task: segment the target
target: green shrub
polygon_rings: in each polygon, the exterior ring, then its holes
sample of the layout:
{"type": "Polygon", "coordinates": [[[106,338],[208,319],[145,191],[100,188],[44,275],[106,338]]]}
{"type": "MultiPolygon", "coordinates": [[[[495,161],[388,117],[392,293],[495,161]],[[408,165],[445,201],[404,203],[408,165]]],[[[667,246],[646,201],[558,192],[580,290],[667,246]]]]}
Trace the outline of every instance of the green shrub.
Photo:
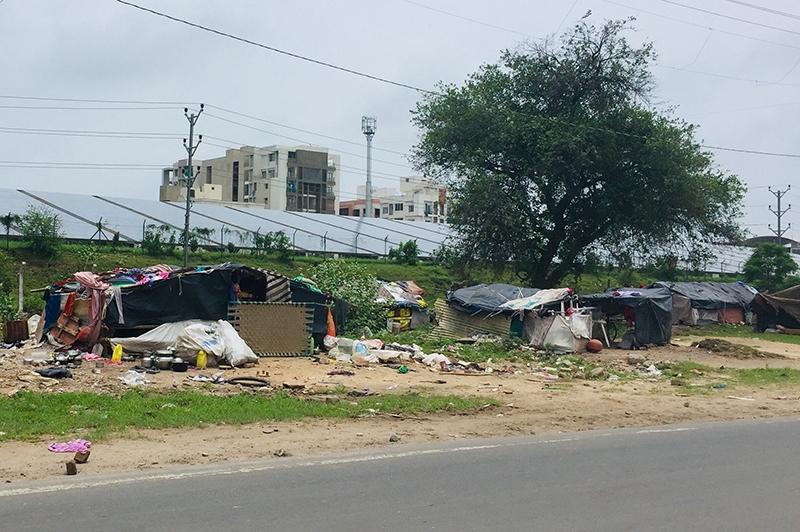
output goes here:
{"type": "Polygon", "coordinates": [[[52,257],[57,254],[63,241],[62,221],[59,215],[46,207],[29,206],[19,222],[20,231],[29,248],[34,255],[41,257],[52,257]]]}
{"type": "Polygon", "coordinates": [[[386,306],[375,302],[377,294],[378,280],[360,264],[339,259],[332,259],[323,262],[315,266],[311,271],[311,276],[316,282],[320,289],[346,301],[351,305],[347,326],[345,332],[351,334],[359,334],[363,329],[369,328],[373,333],[386,327],[386,306]]]}

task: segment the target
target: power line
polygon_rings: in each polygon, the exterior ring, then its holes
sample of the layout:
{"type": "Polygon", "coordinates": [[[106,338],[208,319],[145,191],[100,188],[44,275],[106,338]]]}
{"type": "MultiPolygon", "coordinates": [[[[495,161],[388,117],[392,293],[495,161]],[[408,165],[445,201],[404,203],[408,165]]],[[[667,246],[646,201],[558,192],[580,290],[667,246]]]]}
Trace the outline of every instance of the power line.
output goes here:
{"type": "Polygon", "coordinates": [[[144,138],[167,139],[182,138],[181,134],[149,132],[111,131],[91,130],[54,129],[38,128],[25,128],[0,126],[0,133],[39,134],[46,134],[72,136],[93,136],[113,138],[144,138]]]}
{"type": "Polygon", "coordinates": [[[341,66],[328,62],[316,59],[296,53],[274,47],[193,22],[123,0],[116,0],[117,2],[173,21],[208,32],[277,53],[325,67],[391,85],[416,91],[422,93],[431,94],[431,91],[405,83],[374,75],[350,68],[341,66]]]}
{"type": "Polygon", "coordinates": [[[503,31],[525,37],[530,38],[530,34],[525,33],[512,29],[465,16],[452,12],[433,7],[413,0],[400,0],[409,4],[417,6],[421,8],[470,22],[494,29],[503,31]]]}
{"type": "Polygon", "coordinates": [[[781,157],[796,158],[800,158],[800,154],[791,153],[771,152],[747,149],[742,149],[701,144],[701,146],[709,149],[727,151],[741,153],[761,155],[770,156],[781,157]]]}
{"type": "Polygon", "coordinates": [[[707,30],[712,30],[718,33],[734,36],[777,46],[800,50],[800,46],[761,38],[745,34],[718,28],[678,18],[652,11],[632,6],[613,0],[602,0],[606,3],[648,14],[656,17],[707,30]]]}
{"type": "MultiPolygon", "coordinates": [[[[310,130],[303,129],[251,115],[235,111],[211,104],[206,104],[206,108],[213,108],[224,112],[262,122],[309,134],[358,146],[363,146],[363,142],[358,142],[342,138],[324,134],[310,130]]],[[[404,156],[408,153],[384,148],[375,147],[374,150],[382,151],[404,156]]]]}
{"type": "Polygon", "coordinates": [[[56,106],[34,106],[12,105],[0,105],[0,109],[41,110],[74,110],[83,111],[87,110],[94,111],[106,111],[129,110],[170,110],[179,109],[179,107],[107,107],[78,107],[56,106]]]}
{"type": "Polygon", "coordinates": [[[739,81],[753,83],[759,85],[765,85],[791,87],[800,87],[800,84],[796,83],[786,83],[779,81],[768,81],[751,78],[745,78],[729,75],[709,72],[690,69],[659,64],[655,64],[656,67],[669,69],[680,72],[685,72],[702,75],[735,81],[739,81]]]}
{"type": "Polygon", "coordinates": [[[680,3],[673,0],[660,0],[664,3],[708,14],[756,26],[786,33],[800,36],[800,32],[766,24],[761,23],[751,20],[740,18],[693,6],[680,3]]]}
{"type": "MultiPolygon", "coordinates": [[[[302,143],[307,145],[314,146],[315,144],[307,141],[307,140],[280,134],[275,132],[259,128],[255,126],[221,117],[217,115],[206,113],[208,117],[244,127],[257,131],[268,134],[302,143]]],[[[412,168],[407,165],[384,160],[373,159],[374,161],[404,168],[412,168]]],[[[340,150],[336,150],[340,153],[362,158],[366,156],[359,154],[340,150]]]]}
{"type": "Polygon", "coordinates": [[[739,0],[723,0],[731,3],[747,7],[757,10],[772,14],[789,18],[796,20],[800,20],[800,15],[795,14],[766,7],[746,2],[739,0]]]}
{"type": "Polygon", "coordinates": [[[0,99],[14,99],[21,100],[44,101],[78,102],[85,103],[98,103],[121,104],[161,105],[176,105],[183,106],[186,102],[168,101],[122,100],[114,99],[91,99],[69,98],[45,97],[10,95],[0,95],[0,99]]]}

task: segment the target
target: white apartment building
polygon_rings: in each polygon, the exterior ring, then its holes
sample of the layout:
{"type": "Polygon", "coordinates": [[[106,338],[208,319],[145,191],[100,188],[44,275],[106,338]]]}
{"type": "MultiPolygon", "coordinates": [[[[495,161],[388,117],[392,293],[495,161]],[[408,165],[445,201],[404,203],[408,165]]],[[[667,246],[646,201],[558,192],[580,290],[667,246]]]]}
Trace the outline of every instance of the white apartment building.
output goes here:
{"type": "MultiPolygon", "coordinates": [[[[387,187],[381,188],[373,188],[373,205],[375,217],[407,221],[420,221],[436,223],[446,223],[447,215],[447,208],[446,189],[428,178],[417,176],[400,179],[399,190],[387,187]]],[[[363,216],[365,204],[365,199],[347,201],[342,201],[338,210],[340,215],[349,216],[363,216]]],[[[357,189],[358,198],[365,198],[366,186],[361,184],[357,189]]]]}
{"type": "MultiPolygon", "coordinates": [[[[245,146],[227,149],[224,156],[211,159],[193,161],[194,170],[200,169],[191,191],[194,201],[203,202],[230,203],[262,206],[270,209],[333,214],[339,212],[340,156],[325,149],[306,146],[284,146],[274,145],[265,147],[245,146]]],[[[178,201],[185,200],[186,181],[184,175],[187,161],[183,159],[162,170],[162,182],[159,195],[160,201],[178,201]]]]}

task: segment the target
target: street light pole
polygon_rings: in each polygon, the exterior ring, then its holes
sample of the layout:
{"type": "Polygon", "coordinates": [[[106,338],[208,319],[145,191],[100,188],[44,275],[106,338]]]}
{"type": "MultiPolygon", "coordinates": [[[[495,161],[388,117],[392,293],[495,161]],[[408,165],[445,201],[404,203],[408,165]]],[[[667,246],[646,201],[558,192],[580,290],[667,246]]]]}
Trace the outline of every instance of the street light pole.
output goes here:
{"type": "Polygon", "coordinates": [[[185,221],[183,239],[183,267],[188,267],[191,198],[191,191],[196,178],[199,174],[199,166],[195,174],[192,165],[193,157],[198,147],[202,141],[202,135],[199,135],[197,144],[194,144],[194,127],[198,120],[204,109],[204,105],[200,103],[200,110],[196,113],[189,114],[189,109],[184,107],[184,113],[189,123],[189,136],[187,145],[187,139],[183,139],[183,144],[187,152],[187,165],[183,172],[186,182],[186,192],[185,221]]]}

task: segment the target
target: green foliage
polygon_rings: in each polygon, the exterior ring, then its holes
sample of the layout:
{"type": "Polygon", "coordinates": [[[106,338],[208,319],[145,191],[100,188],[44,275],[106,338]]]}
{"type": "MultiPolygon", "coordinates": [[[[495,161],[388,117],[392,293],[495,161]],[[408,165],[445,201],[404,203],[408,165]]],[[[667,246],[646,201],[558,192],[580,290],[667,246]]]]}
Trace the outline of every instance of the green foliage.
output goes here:
{"type": "Polygon", "coordinates": [[[10,293],[0,293],[0,325],[5,322],[16,319],[18,316],[18,310],[17,303],[14,298],[10,293]]]}
{"type": "Polygon", "coordinates": [[[413,121],[423,133],[415,149],[415,161],[420,170],[448,182],[450,211],[448,220],[459,236],[453,244],[464,264],[487,265],[500,272],[511,268],[527,286],[554,287],[567,273],[579,273],[594,249],[602,247],[614,253],[626,248],[644,254],[663,249],[671,251],[687,242],[697,248],[712,240],[734,240],[741,235],[736,223],[745,189],[737,177],[718,171],[710,153],[704,152],[695,137],[695,126],[648,106],[654,84],[650,69],[656,53],[650,43],[634,47],[624,37],[629,21],[610,21],[598,28],[582,21],[556,45],[546,41],[503,53],[499,63],[484,66],[461,86],[443,84],[436,93],[426,94],[413,112],[413,121]]]}
{"type": "Polygon", "coordinates": [[[98,255],[98,250],[95,246],[91,245],[82,245],[77,250],[77,254],[79,258],[85,269],[90,269],[96,262],[98,255]]]}
{"type": "Polygon", "coordinates": [[[352,306],[348,317],[347,332],[351,334],[360,332],[365,328],[375,331],[385,328],[387,318],[385,306],[375,302],[378,286],[378,279],[360,264],[339,259],[333,259],[322,262],[313,268],[310,275],[320,289],[346,301],[352,306]]]}
{"type": "Polygon", "coordinates": [[[144,236],[141,243],[142,249],[147,255],[154,256],[162,255],[173,250],[176,243],[175,233],[170,226],[165,224],[161,225],[150,224],[145,228],[144,236]]]}
{"type": "Polygon", "coordinates": [[[754,252],[744,265],[743,272],[745,280],[760,290],[776,291],[787,287],[789,283],[789,276],[798,272],[798,266],[791,256],[790,251],[786,247],[776,244],[761,244],[754,252]]]}
{"type": "Polygon", "coordinates": [[[0,252],[0,294],[7,293],[12,291],[16,280],[14,264],[10,257],[6,253],[0,252]]]}
{"type": "Polygon", "coordinates": [[[18,215],[10,212],[1,216],[0,217],[0,224],[4,227],[5,231],[6,239],[6,250],[10,249],[9,248],[10,234],[10,230],[12,226],[17,224],[21,221],[21,217],[18,215]]]}
{"type": "Polygon", "coordinates": [[[89,393],[38,393],[25,391],[13,395],[0,397],[0,424],[3,428],[0,440],[20,440],[38,438],[47,435],[60,435],[66,437],[87,437],[92,440],[103,439],[131,428],[144,429],[157,429],[200,426],[204,424],[222,424],[235,425],[265,421],[286,421],[307,418],[355,418],[377,411],[388,414],[403,414],[416,415],[439,412],[463,413],[478,409],[484,405],[498,405],[496,400],[484,397],[464,397],[449,395],[424,395],[412,393],[331,402],[311,400],[283,393],[269,395],[246,393],[224,396],[206,394],[195,391],[177,391],[166,393],[131,391],[118,396],[89,393]]]}
{"type": "Polygon", "coordinates": [[[389,259],[402,264],[414,265],[418,262],[419,250],[416,240],[410,240],[405,242],[401,242],[397,248],[393,248],[389,250],[388,257],[389,259]]]}
{"type": "Polygon", "coordinates": [[[226,245],[226,249],[228,253],[233,254],[238,253],[239,249],[233,242],[229,241],[226,245]]]}
{"type": "Polygon", "coordinates": [[[292,249],[291,241],[285,233],[281,231],[262,233],[257,231],[252,233],[250,239],[252,242],[257,255],[270,252],[275,252],[281,259],[287,259],[292,249]]]}
{"type": "Polygon", "coordinates": [[[62,221],[59,215],[46,207],[28,206],[26,212],[21,218],[19,225],[20,232],[34,256],[44,257],[54,257],[58,252],[63,241],[62,226],[62,221]]]}

